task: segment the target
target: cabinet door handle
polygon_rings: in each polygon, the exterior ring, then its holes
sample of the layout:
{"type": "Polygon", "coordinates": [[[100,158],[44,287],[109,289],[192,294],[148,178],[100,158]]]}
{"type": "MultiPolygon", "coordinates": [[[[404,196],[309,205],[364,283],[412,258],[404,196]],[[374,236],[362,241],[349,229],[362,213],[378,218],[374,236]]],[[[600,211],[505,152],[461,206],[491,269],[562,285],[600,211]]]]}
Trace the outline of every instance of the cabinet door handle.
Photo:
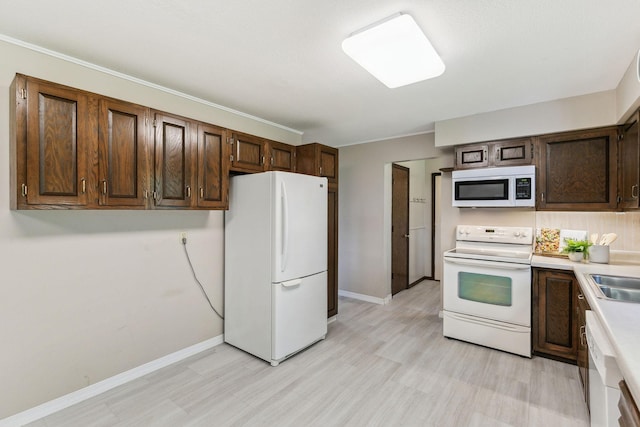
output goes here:
{"type": "Polygon", "coordinates": [[[544,202],[544,192],[542,192],[541,195],[541,201],[544,202]]]}
{"type": "Polygon", "coordinates": [[[501,160],[500,157],[501,149],[502,148],[498,147],[496,149],[496,159],[501,160]]]}
{"type": "Polygon", "coordinates": [[[190,186],[186,186],[186,192],[187,198],[191,198],[191,190],[190,186]]]}
{"type": "Polygon", "coordinates": [[[639,193],[638,191],[639,187],[638,185],[633,185],[632,188],[632,198],[637,200],[639,193]]]}
{"type": "Polygon", "coordinates": [[[581,345],[584,346],[586,345],[586,338],[585,325],[581,325],[579,330],[580,340],[581,345]]]}
{"type": "Polygon", "coordinates": [[[580,300],[584,300],[584,295],[582,294],[578,294],[577,298],[580,300]]]}
{"type": "Polygon", "coordinates": [[[87,179],[83,178],[81,180],[81,191],[83,194],[86,193],[86,180],[87,179]]]}
{"type": "Polygon", "coordinates": [[[105,179],[101,182],[103,183],[102,187],[102,191],[105,196],[107,193],[107,180],[105,179]]]}
{"type": "Polygon", "coordinates": [[[200,198],[203,199],[204,199],[204,188],[202,187],[200,187],[200,198]]]}
{"type": "Polygon", "coordinates": [[[319,174],[321,177],[323,173],[323,169],[321,165],[319,168],[319,174]]]}

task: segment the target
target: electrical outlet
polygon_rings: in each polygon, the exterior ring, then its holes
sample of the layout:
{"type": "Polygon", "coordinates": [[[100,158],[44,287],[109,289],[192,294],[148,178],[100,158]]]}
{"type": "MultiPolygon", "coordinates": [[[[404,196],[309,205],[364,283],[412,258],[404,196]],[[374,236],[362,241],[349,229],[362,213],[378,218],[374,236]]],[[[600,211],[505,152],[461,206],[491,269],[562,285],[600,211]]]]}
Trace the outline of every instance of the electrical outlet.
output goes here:
{"type": "Polygon", "coordinates": [[[187,233],[185,232],[181,232],[180,235],[180,241],[182,244],[186,244],[187,242],[187,233]]]}

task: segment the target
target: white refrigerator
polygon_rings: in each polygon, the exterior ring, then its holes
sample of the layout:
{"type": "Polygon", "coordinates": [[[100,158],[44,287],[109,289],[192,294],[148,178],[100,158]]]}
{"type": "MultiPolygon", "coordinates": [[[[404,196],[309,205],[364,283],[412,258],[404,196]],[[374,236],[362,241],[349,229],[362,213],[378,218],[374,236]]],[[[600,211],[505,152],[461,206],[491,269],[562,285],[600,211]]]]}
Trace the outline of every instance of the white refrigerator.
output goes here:
{"type": "Polygon", "coordinates": [[[284,172],[265,172],[231,177],[229,209],[225,214],[225,282],[224,297],[225,303],[224,336],[225,342],[267,361],[276,366],[285,359],[325,337],[327,330],[327,178],[284,172]]]}

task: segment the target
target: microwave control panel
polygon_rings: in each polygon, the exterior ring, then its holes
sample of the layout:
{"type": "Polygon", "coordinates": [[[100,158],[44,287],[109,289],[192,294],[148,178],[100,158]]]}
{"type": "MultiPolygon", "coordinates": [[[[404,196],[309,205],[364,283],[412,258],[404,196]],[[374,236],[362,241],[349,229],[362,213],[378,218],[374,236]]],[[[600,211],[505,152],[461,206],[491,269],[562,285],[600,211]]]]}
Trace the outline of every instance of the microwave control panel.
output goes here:
{"type": "Polygon", "coordinates": [[[532,197],[532,178],[528,177],[520,177],[515,179],[515,188],[516,186],[515,192],[516,200],[530,200],[532,197]]]}

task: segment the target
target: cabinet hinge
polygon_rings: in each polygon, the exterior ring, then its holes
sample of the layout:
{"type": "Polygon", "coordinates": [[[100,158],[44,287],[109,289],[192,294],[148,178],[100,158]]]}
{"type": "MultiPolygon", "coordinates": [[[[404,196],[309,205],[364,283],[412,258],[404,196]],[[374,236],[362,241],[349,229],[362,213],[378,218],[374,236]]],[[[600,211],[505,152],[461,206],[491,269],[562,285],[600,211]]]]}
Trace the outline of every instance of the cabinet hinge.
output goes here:
{"type": "Polygon", "coordinates": [[[230,161],[233,162],[234,160],[234,156],[232,155],[230,155],[230,161]]]}
{"type": "Polygon", "coordinates": [[[233,145],[234,141],[235,140],[231,137],[228,137],[227,139],[227,143],[231,145],[233,145]]]}
{"type": "Polygon", "coordinates": [[[19,92],[20,92],[20,97],[23,99],[27,99],[27,92],[25,88],[21,88],[19,92]]]}
{"type": "Polygon", "coordinates": [[[624,133],[619,133],[618,136],[618,141],[623,140],[624,138],[624,133]]]}
{"type": "Polygon", "coordinates": [[[159,197],[158,193],[157,191],[153,191],[152,195],[154,200],[157,201],[159,197]]]}
{"type": "Polygon", "coordinates": [[[21,194],[23,197],[27,197],[28,193],[28,188],[26,184],[22,184],[21,187],[21,194]]]}
{"type": "Polygon", "coordinates": [[[155,127],[157,126],[157,121],[155,118],[152,122],[152,126],[155,127]]]}

